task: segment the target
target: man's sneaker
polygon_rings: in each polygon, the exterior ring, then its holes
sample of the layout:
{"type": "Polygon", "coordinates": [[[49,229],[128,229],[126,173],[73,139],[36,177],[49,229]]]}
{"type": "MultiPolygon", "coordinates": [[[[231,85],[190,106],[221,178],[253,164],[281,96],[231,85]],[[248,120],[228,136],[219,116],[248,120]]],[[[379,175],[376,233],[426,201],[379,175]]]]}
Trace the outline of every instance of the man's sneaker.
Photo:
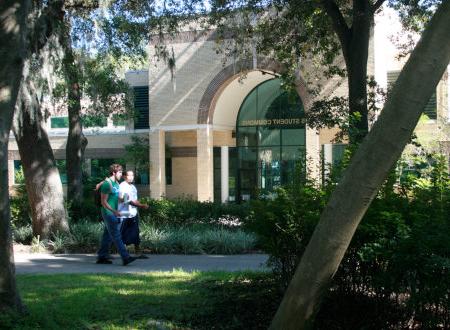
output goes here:
{"type": "Polygon", "coordinates": [[[106,258],[98,258],[96,262],[96,264],[112,264],[112,261],[106,258]]]}
{"type": "Polygon", "coordinates": [[[125,266],[136,260],[136,258],[135,257],[131,257],[130,255],[130,257],[124,260],[123,261],[123,266],[125,266]]]}
{"type": "Polygon", "coordinates": [[[136,259],[149,259],[149,257],[144,254],[141,254],[137,256],[136,255],[136,259]]]}

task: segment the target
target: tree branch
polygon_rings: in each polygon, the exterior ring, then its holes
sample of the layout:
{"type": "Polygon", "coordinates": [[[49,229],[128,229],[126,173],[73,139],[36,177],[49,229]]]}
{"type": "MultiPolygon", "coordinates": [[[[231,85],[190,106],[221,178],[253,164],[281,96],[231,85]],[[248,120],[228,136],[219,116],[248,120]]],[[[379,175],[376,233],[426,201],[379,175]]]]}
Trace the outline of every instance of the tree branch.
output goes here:
{"type": "Polygon", "coordinates": [[[377,0],[373,5],[372,7],[372,11],[375,12],[381,7],[386,0],[377,0]]]}
{"type": "Polygon", "coordinates": [[[77,9],[95,9],[99,8],[99,1],[97,0],[65,0],[65,6],[66,8],[77,9]]]}
{"type": "Polygon", "coordinates": [[[334,0],[322,0],[322,5],[327,13],[330,17],[332,21],[334,29],[339,38],[342,45],[344,56],[347,56],[351,37],[351,31],[346,22],[338,6],[334,0]]]}

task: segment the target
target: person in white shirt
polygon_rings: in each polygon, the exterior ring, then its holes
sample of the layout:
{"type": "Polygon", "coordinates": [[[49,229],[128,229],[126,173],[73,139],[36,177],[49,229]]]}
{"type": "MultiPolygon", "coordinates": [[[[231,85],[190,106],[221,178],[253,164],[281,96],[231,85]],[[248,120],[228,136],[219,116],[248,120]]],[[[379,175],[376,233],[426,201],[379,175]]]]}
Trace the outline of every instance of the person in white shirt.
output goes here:
{"type": "Polygon", "coordinates": [[[149,258],[145,255],[140,253],[139,223],[139,219],[138,208],[148,209],[148,205],[139,202],[136,188],[133,184],[134,180],[134,171],[129,170],[124,173],[124,180],[119,187],[119,193],[120,201],[118,209],[121,215],[121,230],[123,243],[127,245],[134,244],[136,254],[140,255],[136,258],[145,259],[149,258]]]}

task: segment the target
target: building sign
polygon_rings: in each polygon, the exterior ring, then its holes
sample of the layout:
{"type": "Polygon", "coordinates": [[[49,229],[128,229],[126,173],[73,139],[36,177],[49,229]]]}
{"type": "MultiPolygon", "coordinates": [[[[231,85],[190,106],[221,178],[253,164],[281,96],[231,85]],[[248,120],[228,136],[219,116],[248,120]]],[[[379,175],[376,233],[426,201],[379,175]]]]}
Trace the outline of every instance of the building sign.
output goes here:
{"type": "Polygon", "coordinates": [[[286,118],[284,119],[262,119],[248,120],[244,120],[239,124],[242,126],[295,126],[304,125],[305,123],[305,119],[303,118],[286,118]]]}

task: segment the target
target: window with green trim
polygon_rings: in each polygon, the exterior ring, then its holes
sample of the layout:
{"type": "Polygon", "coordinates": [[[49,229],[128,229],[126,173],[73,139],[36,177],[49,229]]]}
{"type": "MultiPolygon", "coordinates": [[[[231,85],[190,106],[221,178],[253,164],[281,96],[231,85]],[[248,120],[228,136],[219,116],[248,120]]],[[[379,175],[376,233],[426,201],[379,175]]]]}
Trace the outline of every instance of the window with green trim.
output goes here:
{"type": "Polygon", "coordinates": [[[279,79],[272,79],[259,85],[251,91],[242,104],[238,115],[236,128],[237,140],[237,175],[236,196],[237,200],[246,200],[256,196],[260,193],[270,194],[278,187],[292,182],[297,163],[305,164],[306,142],[306,136],[303,105],[299,97],[296,93],[291,94],[283,89],[279,79]]]}
{"type": "Polygon", "coordinates": [[[69,123],[68,118],[67,116],[63,117],[52,117],[50,118],[51,128],[67,128],[69,127],[69,123]]]}

